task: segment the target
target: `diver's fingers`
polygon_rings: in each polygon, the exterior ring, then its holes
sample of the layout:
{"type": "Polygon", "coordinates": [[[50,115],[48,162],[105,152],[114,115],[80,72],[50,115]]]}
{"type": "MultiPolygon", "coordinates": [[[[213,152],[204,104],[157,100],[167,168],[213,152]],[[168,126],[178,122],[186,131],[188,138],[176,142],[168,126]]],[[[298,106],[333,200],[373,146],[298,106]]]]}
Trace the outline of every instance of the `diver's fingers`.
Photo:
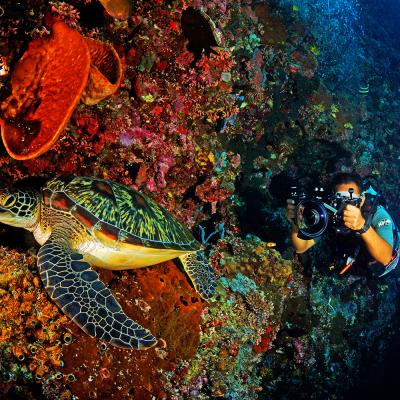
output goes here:
{"type": "Polygon", "coordinates": [[[346,226],[349,225],[353,226],[357,221],[357,218],[353,216],[348,216],[350,217],[343,217],[343,222],[346,226]]]}
{"type": "Polygon", "coordinates": [[[357,218],[355,217],[344,217],[343,220],[344,224],[348,227],[352,228],[356,225],[357,221],[357,218]]]}
{"type": "Polygon", "coordinates": [[[353,211],[360,210],[359,208],[353,205],[349,204],[347,204],[344,209],[344,212],[349,211],[353,211]]]}
{"type": "Polygon", "coordinates": [[[288,206],[291,205],[293,205],[294,207],[295,201],[292,199],[287,199],[286,201],[288,206]]]}
{"type": "Polygon", "coordinates": [[[355,209],[351,209],[347,210],[345,209],[343,212],[343,216],[352,216],[357,217],[361,214],[360,213],[359,209],[355,207],[355,209]]]}

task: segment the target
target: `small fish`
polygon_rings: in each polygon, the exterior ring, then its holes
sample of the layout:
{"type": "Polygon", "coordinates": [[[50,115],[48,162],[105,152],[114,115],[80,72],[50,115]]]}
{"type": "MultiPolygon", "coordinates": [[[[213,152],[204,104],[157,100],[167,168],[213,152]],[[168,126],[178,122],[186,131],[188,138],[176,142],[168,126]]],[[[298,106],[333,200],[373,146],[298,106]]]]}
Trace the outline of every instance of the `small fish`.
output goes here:
{"type": "Polygon", "coordinates": [[[318,48],[316,44],[313,44],[310,48],[310,50],[314,55],[318,57],[321,54],[319,49],[318,48]]]}
{"type": "Polygon", "coordinates": [[[297,73],[300,69],[300,65],[292,63],[291,63],[288,68],[289,72],[293,73],[297,73]]]}
{"type": "Polygon", "coordinates": [[[274,242],[268,242],[266,243],[267,247],[271,248],[276,247],[276,243],[274,242]]]}
{"type": "Polygon", "coordinates": [[[365,95],[369,93],[369,84],[367,83],[368,84],[363,84],[359,86],[358,92],[365,95]]]}
{"type": "Polygon", "coordinates": [[[233,224],[230,228],[231,231],[235,233],[239,233],[241,232],[241,228],[238,226],[234,225],[233,224]]]}

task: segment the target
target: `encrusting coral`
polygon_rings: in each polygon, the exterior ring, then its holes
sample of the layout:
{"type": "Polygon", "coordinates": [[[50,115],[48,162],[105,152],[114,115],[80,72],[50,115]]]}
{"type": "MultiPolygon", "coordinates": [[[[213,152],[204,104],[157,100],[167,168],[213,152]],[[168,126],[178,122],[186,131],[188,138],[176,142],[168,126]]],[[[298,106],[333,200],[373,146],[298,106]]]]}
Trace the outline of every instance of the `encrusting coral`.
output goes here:
{"type": "Polygon", "coordinates": [[[265,243],[253,239],[245,240],[231,237],[219,240],[211,259],[218,264],[221,275],[214,302],[204,311],[201,326],[200,345],[195,357],[187,361],[180,362],[174,372],[166,372],[166,388],[171,398],[193,398],[206,399],[209,392],[214,397],[254,399],[261,390],[262,375],[259,373],[263,362],[263,354],[274,351],[273,343],[280,328],[284,302],[292,293],[293,272],[291,262],[281,258],[279,254],[265,243]]]}
{"type": "Polygon", "coordinates": [[[2,312],[0,318],[0,364],[10,372],[8,380],[11,384],[17,380],[25,379],[40,380],[46,378],[55,373],[64,364],[62,360],[62,350],[63,342],[68,341],[71,336],[67,328],[67,319],[50,300],[43,291],[42,286],[34,268],[35,258],[31,256],[26,256],[10,250],[0,247],[0,299],[2,306],[2,312]]]}
{"type": "Polygon", "coordinates": [[[185,275],[171,261],[147,270],[120,273],[120,280],[112,271],[98,270],[102,278],[111,287],[125,311],[133,318],[150,325],[160,342],[157,348],[144,352],[128,351],[107,345],[84,334],[64,316],[46,295],[36,271],[35,258],[1,247],[0,254],[0,299],[4,309],[0,318],[0,366],[2,373],[7,370],[6,387],[0,387],[0,394],[26,381],[41,381],[49,399],[57,398],[56,392],[71,397],[71,392],[67,387],[72,387],[73,393],[83,398],[90,398],[94,393],[112,399],[127,399],[132,392],[144,400],[149,392],[160,393],[161,399],[163,391],[159,369],[173,370],[178,359],[191,359],[198,348],[200,330],[199,324],[203,307],[200,297],[193,291],[185,275]],[[120,388],[115,391],[116,381],[120,388]]]}
{"type": "MultiPolygon", "coordinates": [[[[215,302],[205,303],[198,298],[185,277],[172,263],[126,272],[100,272],[128,314],[150,328],[160,340],[158,348],[140,353],[106,347],[62,321],[57,347],[64,368],[46,360],[47,371],[36,387],[45,398],[150,399],[206,399],[214,397],[240,399],[296,397],[340,397],[347,385],[354,382],[359,372],[359,353],[375,362],[395,328],[397,300],[390,296],[394,285],[381,284],[371,290],[365,280],[337,279],[329,275],[312,278],[303,276],[297,263],[290,261],[289,237],[283,209],[285,203],[282,192],[289,177],[303,184],[325,183],[328,173],[353,167],[364,176],[380,177],[388,204],[398,205],[399,190],[397,165],[400,147],[393,140],[398,127],[400,105],[394,84],[369,71],[370,92],[360,98],[358,90],[338,94],[322,78],[324,49],[300,19],[302,7],[279,8],[276,1],[137,0],[127,13],[124,0],[102,2],[81,0],[42,2],[16,2],[6,0],[0,30],[0,55],[8,67],[0,77],[0,99],[8,97],[20,56],[32,38],[48,35],[44,15],[50,12],[80,34],[85,45],[90,38],[106,44],[100,50],[100,73],[109,80],[104,87],[118,83],[116,71],[123,71],[118,92],[93,106],[77,103],[58,140],[42,156],[21,161],[10,158],[4,150],[0,155],[0,170],[4,186],[22,178],[48,178],[63,173],[107,178],[150,193],[154,198],[190,228],[202,243],[220,278],[215,302]],[[121,61],[102,62],[104,56],[115,58],[109,42],[117,52],[121,61]],[[11,16],[16,6],[24,9],[24,19],[11,16]]],[[[27,392],[35,380],[24,360],[18,362],[19,348],[36,341],[36,331],[23,330],[9,320],[19,316],[11,311],[4,314],[3,326],[8,325],[0,361],[0,392],[12,396],[14,388],[27,392]]],[[[24,255],[29,265],[28,280],[33,282],[36,272],[33,257],[10,249],[0,254],[5,266],[10,262],[25,272],[24,255]]],[[[22,306],[22,274],[12,283],[17,297],[13,305],[22,306]]],[[[44,298],[40,287],[26,290],[39,298],[38,310],[51,304],[44,298]]],[[[80,63],[65,62],[69,77],[80,72],[80,63]]],[[[15,120],[15,130],[25,128],[29,140],[34,127],[15,120]]],[[[51,326],[52,320],[43,320],[43,327],[51,326]]],[[[70,105],[53,113],[68,112],[70,105]]],[[[8,112],[8,99],[1,110],[8,112]]],[[[31,114],[20,114],[22,122],[31,114]]],[[[48,315],[59,318],[52,310],[48,315]]]]}

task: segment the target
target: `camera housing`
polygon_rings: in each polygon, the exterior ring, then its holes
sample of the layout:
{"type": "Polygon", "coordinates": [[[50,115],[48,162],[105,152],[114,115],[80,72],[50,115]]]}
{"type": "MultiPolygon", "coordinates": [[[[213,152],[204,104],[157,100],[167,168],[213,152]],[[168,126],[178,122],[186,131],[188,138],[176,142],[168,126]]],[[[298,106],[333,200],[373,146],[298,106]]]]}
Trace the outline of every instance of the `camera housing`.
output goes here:
{"type": "Polygon", "coordinates": [[[360,208],[362,198],[354,197],[354,189],[349,189],[348,195],[344,195],[340,193],[336,193],[333,195],[327,196],[323,188],[316,187],[313,194],[308,195],[304,192],[299,192],[297,187],[293,186],[291,192],[291,197],[296,203],[294,223],[298,226],[299,232],[299,237],[303,239],[313,239],[322,235],[330,225],[338,233],[345,234],[351,231],[343,223],[343,212],[347,204],[350,204],[360,208]]]}
{"type": "Polygon", "coordinates": [[[330,205],[337,210],[337,211],[332,214],[332,223],[337,233],[347,233],[351,230],[343,225],[343,214],[345,207],[349,204],[360,208],[362,199],[358,197],[354,197],[354,189],[350,188],[349,191],[349,196],[344,196],[337,193],[330,198],[330,205]]]}

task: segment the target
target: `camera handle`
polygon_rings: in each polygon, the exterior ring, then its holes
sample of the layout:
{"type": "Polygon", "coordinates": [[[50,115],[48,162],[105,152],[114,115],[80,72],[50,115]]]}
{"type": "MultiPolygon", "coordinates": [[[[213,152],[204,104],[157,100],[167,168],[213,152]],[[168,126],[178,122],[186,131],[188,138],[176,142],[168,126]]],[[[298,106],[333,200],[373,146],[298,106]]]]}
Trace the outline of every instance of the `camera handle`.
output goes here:
{"type": "Polygon", "coordinates": [[[363,227],[356,232],[360,234],[361,234],[366,232],[369,228],[371,226],[372,220],[372,219],[377,209],[379,202],[380,195],[376,193],[376,195],[373,199],[372,203],[367,206],[364,212],[364,214],[365,222],[363,227]]]}

